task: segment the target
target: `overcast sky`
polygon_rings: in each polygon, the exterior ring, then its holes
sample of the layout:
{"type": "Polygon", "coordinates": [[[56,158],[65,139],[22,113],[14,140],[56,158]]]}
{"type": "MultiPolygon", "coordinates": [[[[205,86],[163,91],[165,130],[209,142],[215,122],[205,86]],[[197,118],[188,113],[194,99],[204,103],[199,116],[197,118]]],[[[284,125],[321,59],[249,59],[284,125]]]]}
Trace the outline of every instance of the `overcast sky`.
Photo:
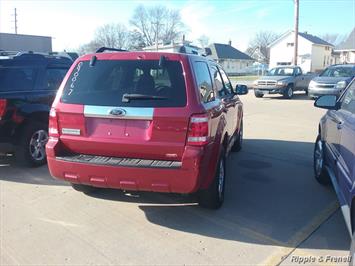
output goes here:
{"type": "MultiPolygon", "coordinates": [[[[12,0],[0,0],[0,32],[14,32],[13,13],[16,6],[18,15],[18,33],[23,34],[53,36],[53,50],[59,51],[64,49],[70,50],[90,41],[96,28],[107,23],[121,23],[130,28],[129,21],[136,6],[142,4],[147,6],[162,5],[180,10],[181,17],[189,30],[186,35],[188,40],[194,41],[203,34],[208,36],[211,42],[227,43],[230,38],[234,47],[244,51],[247,47],[249,41],[258,30],[270,30],[281,34],[293,28],[293,0],[250,0],[208,1],[177,0],[173,1],[133,1],[119,0],[113,1],[103,0],[99,1],[81,0],[72,1],[68,0],[56,1],[46,0],[38,1],[24,0],[20,1],[12,0]]],[[[355,0],[300,0],[300,31],[306,31],[311,34],[318,35],[329,33],[349,34],[355,26],[355,0]]]]}

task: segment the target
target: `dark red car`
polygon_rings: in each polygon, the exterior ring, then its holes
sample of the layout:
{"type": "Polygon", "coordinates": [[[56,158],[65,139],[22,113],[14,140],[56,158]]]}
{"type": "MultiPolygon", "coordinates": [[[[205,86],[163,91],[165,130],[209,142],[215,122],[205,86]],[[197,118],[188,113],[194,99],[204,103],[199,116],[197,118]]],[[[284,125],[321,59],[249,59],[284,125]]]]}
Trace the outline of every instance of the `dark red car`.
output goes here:
{"type": "Polygon", "coordinates": [[[51,109],[49,125],[49,140],[46,147],[49,168],[52,176],[70,182],[75,189],[87,193],[98,187],[105,187],[126,190],[138,190],[162,192],[187,193],[197,192],[200,205],[211,208],[219,208],[223,202],[226,171],[225,160],[230,150],[240,151],[242,143],[243,121],[243,106],[237,94],[247,94],[247,89],[244,85],[233,88],[226,74],[220,66],[205,57],[188,54],[149,52],[131,52],[100,49],[97,53],[84,56],[76,60],[63,82],[51,109]]]}

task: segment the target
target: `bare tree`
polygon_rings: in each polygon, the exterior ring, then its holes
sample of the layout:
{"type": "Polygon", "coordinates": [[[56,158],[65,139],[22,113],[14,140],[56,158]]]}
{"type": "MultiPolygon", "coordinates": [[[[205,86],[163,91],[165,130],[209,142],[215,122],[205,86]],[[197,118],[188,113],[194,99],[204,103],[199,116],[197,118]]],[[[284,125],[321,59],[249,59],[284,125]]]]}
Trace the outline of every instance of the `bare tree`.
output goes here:
{"type": "Polygon", "coordinates": [[[147,7],[141,5],[136,8],[132,17],[130,23],[142,36],[145,45],[150,46],[154,44],[157,40],[165,43],[170,42],[176,40],[181,36],[184,31],[184,24],[182,23],[180,15],[178,10],[173,9],[169,9],[163,6],[147,7]]]}
{"type": "Polygon", "coordinates": [[[94,53],[98,48],[102,47],[102,45],[98,43],[94,40],[90,42],[82,45],[77,49],[77,51],[79,55],[82,55],[90,53],[94,53]]]}
{"type": "Polygon", "coordinates": [[[120,24],[105,24],[97,29],[95,33],[94,41],[98,43],[102,46],[112,47],[120,49],[122,48],[126,48],[128,39],[128,31],[124,25],[120,24]]]}
{"type": "Polygon", "coordinates": [[[136,30],[134,30],[129,32],[129,39],[127,47],[130,50],[141,50],[145,47],[145,43],[142,34],[136,30]]]}
{"type": "Polygon", "coordinates": [[[200,46],[203,48],[207,47],[209,44],[209,37],[205,35],[201,35],[197,40],[200,46]]]}
{"type": "Polygon", "coordinates": [[[83,45],[79,47],[78,52],[79,54],[83,54],[95,52],[99,48],[104,46],[109,47],[115,48],[122,49],[130,48],[130,33],[123,24],[106,24],[96,29],[94,39],[88,43],[83,45]]]}
{"type": "Polygon", "coordinates": [[[249,45],[247,51],[245,52],[251,56],[256,52],[254,51],[258,51],[258,53],[261,58],[256,58],[264,63],[268,63],[269,61],[269,50],[268,45],[272,43],[274,41],[280,36],[274,32],[270,31],[258,31],[252,40],[249,43],[249,45]]]}
{"type": "Polygon", "coordinates": [[[322,35],[321,34],[320,38],[326,41],[331,44],[336,45],[334,46],[338,45],[346,39],[346,35],[344,35],[337,33],[326,33],[322,35]]]}

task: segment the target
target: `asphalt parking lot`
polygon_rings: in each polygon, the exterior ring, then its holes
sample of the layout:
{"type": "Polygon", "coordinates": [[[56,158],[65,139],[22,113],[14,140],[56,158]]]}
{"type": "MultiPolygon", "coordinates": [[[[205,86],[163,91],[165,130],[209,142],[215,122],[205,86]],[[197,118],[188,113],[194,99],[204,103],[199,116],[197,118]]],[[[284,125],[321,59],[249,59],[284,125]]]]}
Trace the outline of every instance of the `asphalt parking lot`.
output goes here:
{"type": "MultiPolygon", "coordinates": [[[[227,167],[228,172],[225,204],[220,210],[214,211],[198,208],[193,197],[152,193],[128,193],[112,190],[102,190],[90,196],[78,193],[65,183],[52,179],[45,166],[35,169],[28,169],[17,166],[11,156],[0,158],[0,265],[6,265],[85,265],[117,265],[121,264],[148,265],[179,265],[183,264],[236,265],[240,264],[257,265],[300,265],[294,258],[305,257],[348,256],[350,239],[332,188],[319,185],[313,178],[312,162],[313,144],[316,137],[318,122],[324,111],[313,107],[313,102],[300,93],[291,100],[285,100],[278,96],[256,99],[252,93],[242,97],[245,106],[244,127],[245,140],[242,152],[230,155],[227,167]]],[[[313,265],[329,265],[329,261],[316,261],[313,265]]]]}

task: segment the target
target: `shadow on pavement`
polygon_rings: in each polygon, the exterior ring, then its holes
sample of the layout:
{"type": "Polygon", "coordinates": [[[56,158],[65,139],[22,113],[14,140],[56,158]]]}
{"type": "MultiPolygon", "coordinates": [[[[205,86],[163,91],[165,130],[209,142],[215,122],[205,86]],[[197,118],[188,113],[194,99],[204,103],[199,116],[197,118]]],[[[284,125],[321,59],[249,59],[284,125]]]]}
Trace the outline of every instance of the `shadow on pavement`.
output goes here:
{"type": "Polygon", "coordinates": [[[287,101],[302,100],[309,100],[310,102],[314,101],[313,102],[315,101],[309,97],[304,92],[300,92],[300,93],[295,92],[295,93],[292,98],[293,99],[284,99],[282,95],[277,95],[279,94],[273,95],[267,95],[262,98],[262,99],[267,100],[283,100],[287,101]]]}
{"type": "MultiPolygon", "coordinates": [[[[160,226],[179,231],[213,238],[257,244],[291,247],[296,247],[306,239],[337,210],[336,198],[332,188],[319,185],[313,178],[312,159],[313,143],[262,139],[245,139],[242,152],[232,153],[227,163],[227,173],[225,202],[222,208],[218,210],[206,210],[197,206],[195,197],[182,195],[144,192],[126,193],[118,190],[102,189],[91,195],[91,197],[104,200],[137,203],[149,222],[160,226]]],[[[66,185],[66,183],[54,180],[50,175],[46,166],[29,169],[20,169],[11,165],[13,158],[2,159],[0,164],[4,165],[8,159],[8,166],[0,166],[0,180],[33,184],[54,185],[66,185]]],[[[344,222],[341,220],[331,231],[320,231],[322,243],[312,242],[310,248],[336,250],[349,250],[349,240],[344,222]],[[334,235],[339,236],[340,241],[333,241],[334,235]]]]}
{"type": "Polygon", "coordinates": [[[38,185],[51,185],[60,186],[69,185],[65,182],[53,179],[49,173],[47,165],[42,166],[33,168],[29,167],[22,166],[16,163],[15,156],[11,154],[7,155],[0,155],[0,180],[11,182],[15,182],[22,183],[38,185]]]}
{"type": "MultiPolygon", "coordinates": [[[[312,159],[313,143],[286,141],[251,139],[245,141],[242,152],[231,155],[227,167],[228,174],[225,204],[221,209],[216,211],[199,208],[194,197],[153,193],[139,193],[135,196],[127,197],[124,193],[120,193],[110,190],[103,190],[96,193],[92,197],[108,200],[135,202],[139,204],[139,208],[145,213],[147,220],[154,224],[178,231],[209,237],[256,244],[295,247],[299,245],[304,241],[337,210],[336,198],[332,188],[319,185],[313,178],[312,159]]],[[[320,231],[318,238],[322,239],[322,243],[312,242],[312,249],[349,250],[349,240],[343,219],[335,226],[333,231],[320,231]],[[339,241],[334,241],[334,235],[336,235],[339,241]]]]}

